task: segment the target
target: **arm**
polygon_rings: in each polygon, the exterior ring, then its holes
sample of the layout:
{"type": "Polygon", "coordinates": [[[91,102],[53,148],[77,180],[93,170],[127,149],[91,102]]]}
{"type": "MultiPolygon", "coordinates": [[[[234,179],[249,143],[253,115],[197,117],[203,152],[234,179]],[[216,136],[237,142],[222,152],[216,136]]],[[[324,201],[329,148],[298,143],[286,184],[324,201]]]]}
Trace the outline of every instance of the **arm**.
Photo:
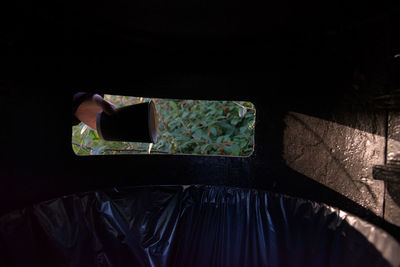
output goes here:
{"type": "Polygon", "coordinates": [[[76,118],[84,123],[96,131],[96,118],[98,113],[102,111],[110,115],[116,111],[117,107],[113,104],[103,99],[101,95],[97,94],[77,93],[74,97],[75,105],[77,106],[73,111],[76,118]]]}

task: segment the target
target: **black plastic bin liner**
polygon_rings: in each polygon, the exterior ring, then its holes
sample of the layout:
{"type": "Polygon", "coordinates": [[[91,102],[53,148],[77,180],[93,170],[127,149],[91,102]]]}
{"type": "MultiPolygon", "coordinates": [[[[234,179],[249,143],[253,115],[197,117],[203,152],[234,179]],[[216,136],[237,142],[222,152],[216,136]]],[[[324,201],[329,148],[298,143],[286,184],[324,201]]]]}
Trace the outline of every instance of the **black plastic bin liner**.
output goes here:
{"type": "Polygon", "coordinates": [[[356,217],[334,208],[308,201],[256,190],[209,186],[152,186],[117,189],[71,195],[48,201],[0,217],[0,265],[9,266],[148,266],[183,266],[192,267],[225,266],[229,267],[262,266],[400,266],[400,245],[386,232],[356,217]]]}

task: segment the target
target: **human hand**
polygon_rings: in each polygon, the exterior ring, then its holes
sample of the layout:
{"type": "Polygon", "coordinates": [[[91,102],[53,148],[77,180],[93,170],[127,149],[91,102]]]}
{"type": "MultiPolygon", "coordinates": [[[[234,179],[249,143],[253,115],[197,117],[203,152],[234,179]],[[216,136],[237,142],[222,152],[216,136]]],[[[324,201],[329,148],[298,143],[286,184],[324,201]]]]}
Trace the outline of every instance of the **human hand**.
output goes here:
{"type": "Polygon", "coordinates": [[[96,125],[96,118],[98,113],[102,111],[109,115],[110,115],[116,112],[118,108],[112,103],[107,101],[101,96],[95,93],[94,95],[82,102],[77,109],[74,115],[81,121],[87,125],[92,129],[97,130],[96,125]]]}

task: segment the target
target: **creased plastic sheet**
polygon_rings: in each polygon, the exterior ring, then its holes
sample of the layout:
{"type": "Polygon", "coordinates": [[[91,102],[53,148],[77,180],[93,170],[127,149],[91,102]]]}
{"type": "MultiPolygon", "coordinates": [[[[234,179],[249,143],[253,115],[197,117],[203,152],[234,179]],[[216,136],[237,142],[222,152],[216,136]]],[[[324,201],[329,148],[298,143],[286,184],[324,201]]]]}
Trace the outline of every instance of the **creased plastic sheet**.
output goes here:
{"type": "Polygon", "coordinates": [[[0,218],[0,265],[9,266],[165,266],[225,266],[230,267],[241,266],[400,266],[400,245],[392,237],[382,230],[356,217],[334,208],[308,201],[256,190],[199,185],[195,186],[158,186],[125,188],[71,195],[41,203],[5,215],[0,218]]]}

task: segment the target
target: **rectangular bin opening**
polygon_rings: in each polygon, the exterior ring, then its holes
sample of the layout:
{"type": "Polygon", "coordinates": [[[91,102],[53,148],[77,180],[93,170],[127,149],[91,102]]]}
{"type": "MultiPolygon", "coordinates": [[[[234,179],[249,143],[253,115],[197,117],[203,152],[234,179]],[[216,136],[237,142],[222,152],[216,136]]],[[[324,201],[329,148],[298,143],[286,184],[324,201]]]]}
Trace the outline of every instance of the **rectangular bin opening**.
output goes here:
{"type": "MultiPolygon", "coordinates": [[[[118,128],[113,120],[112,115],[107,117],[110,123],[97,115],[97,131],[82,122],[72,127],[72,147],[76,155],[109,155],[132,154],[176,154],[233,156],[247,157],[252,154],[254,146],[254,137],[256,109],[253,103],[246,101],[185,100],[179,99],[166,99],[113,95],[104,95],[104,99],[118,107],[117,112],[125,107],[142,103],[152,103],[155,112],[149,115],[137,111],[122,118],[122,126],[131,125],[134,131],[131,135],[148,130],[147,126],[144,126],[143,121],[147,122],[147,116],[154,116],[153,137],[154,143],[147,141],[134,142],[135,140],[126,141],[128,133],[124,132],[122,140],[103,140],[111,138],[109,132],[118,128]]],[[[116,130],[117,137],[121,137],[121,131],[116,130]]]]}

